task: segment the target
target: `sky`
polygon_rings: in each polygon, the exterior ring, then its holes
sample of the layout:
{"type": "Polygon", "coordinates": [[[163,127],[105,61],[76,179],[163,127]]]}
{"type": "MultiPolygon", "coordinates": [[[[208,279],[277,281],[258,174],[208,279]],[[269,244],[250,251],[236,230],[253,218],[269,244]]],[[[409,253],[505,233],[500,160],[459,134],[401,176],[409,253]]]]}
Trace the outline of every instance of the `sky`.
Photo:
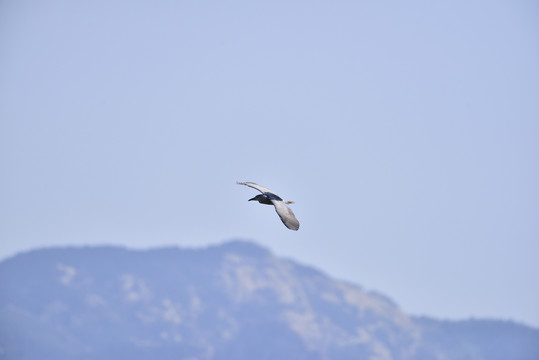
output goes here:
{"type": "Polygon", "coordinates": [[[163,246],[202,247],[235,239],[255,241],[279,256],[321,269],[328,275],[389,296],[407,313],[454,320],[472,317],[510,319],[539,327],[539,100],[539,4],[534,1],[269,1],[114,1],[23,0],[0,2],[0,260],[34,248],[111,244],[143,249],[163,246]],[[252,181],[272,189],[291,205],[302,226],[296,233],[285,228],[271,207],[248,201],[257,191],[234,183],[238,181],[252,181]]]}

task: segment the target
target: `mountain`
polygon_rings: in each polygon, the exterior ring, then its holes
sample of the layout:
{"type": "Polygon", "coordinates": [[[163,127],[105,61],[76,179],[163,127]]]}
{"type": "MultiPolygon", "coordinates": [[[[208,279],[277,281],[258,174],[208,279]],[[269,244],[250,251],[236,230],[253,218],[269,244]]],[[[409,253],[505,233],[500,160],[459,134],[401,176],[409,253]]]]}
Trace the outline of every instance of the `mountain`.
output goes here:
{"type": "Polygon", "coordinates": [[[539,330],[514,323],[490,320],[474,320],[451,322],[411,317],[402,312],[394,302],[382,295],[367,291],[358,286],[332,279],[318,270],[276,257],[269,251],[252,243],[236,241],[203,249],[168,248],[140,251],[111,247],[60,248],[36,250],[18,255],[0,263],[0,359],[201,359],[381,359],[539,359],[539,330]]]}

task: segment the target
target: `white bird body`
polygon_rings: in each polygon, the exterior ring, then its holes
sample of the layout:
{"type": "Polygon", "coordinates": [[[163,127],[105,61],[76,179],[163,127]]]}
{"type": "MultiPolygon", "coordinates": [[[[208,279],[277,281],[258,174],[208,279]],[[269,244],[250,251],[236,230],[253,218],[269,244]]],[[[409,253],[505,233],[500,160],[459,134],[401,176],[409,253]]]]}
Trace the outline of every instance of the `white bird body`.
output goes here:
{"type": "Polygon", "coordinates": [[[299,229],[299,222],[295,216],[293,212],[286,204],[290,204],[294,202],[289,201],[285,202],[277,195],[270,190],[264,187],[252,182],[237,182],[237,184],[248,186],[257,190],[263,193],[248,200],[255,200],[262,204],[273,205],[276,211],[284,225],[289,229],[296,231],[299,229]]]}

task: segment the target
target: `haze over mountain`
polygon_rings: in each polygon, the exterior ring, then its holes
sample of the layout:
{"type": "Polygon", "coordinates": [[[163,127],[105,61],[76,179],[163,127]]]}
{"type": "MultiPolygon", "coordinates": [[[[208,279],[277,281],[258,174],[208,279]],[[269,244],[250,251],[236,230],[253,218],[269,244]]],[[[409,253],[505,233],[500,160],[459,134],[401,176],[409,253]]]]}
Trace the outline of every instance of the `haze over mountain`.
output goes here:
{"type": "Polygon", "coordinates": [[[539,359],[539,330],[512,322],[492,320],[470,320],[451,322],[409,316],[387,297],[352,284],[332,279],[316,269],[275,257],[270,251],[252,243],[235,241],[222,245],[199,249],[166,248],[138,251],[115,247],[49,248],[19,254],[0,263],[0,359],[95,359],[114,358],[139,359],[441,359],[539,359]]]}

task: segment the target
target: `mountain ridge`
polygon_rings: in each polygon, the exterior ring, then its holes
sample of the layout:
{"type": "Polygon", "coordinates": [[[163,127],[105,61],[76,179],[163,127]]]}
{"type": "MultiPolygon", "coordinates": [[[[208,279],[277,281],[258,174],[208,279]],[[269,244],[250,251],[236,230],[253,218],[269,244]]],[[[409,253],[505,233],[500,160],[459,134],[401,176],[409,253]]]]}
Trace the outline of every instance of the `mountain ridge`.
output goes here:
{"type": "Polygon", "coordinates": [[[347,282],[335,280],[316,268],[276,257],[270,250],[248,241],[237,240],[201,248],[163,247],[145,250],[135,250],[114,246],[68,247],[46,248],[22,253],[0,262],[0,359],[37,359],[46,354],[58,359],[95,359],[112,354],[140,359],[156,358],[239,359],[256,358],[315,359],[343,359],[363,357],[371,359],[456,359],[463,358],[492,359],[497,353],[513,359],[537,359],[539,349],[539,330],[515,323],[509,324],[494,320],[467,320],[456,323],[407,315],[388,297],[347,282]]]}

